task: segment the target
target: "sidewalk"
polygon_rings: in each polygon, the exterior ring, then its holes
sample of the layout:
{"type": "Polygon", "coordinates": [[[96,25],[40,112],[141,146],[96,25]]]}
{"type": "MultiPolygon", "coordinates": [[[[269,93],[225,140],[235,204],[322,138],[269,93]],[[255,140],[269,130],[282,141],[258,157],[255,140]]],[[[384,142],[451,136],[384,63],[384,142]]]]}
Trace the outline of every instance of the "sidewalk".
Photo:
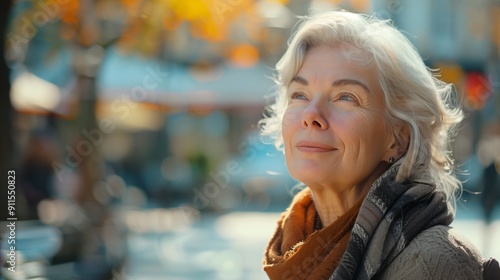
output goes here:
{"type": "MultiPolygon", "coordinates": [[[[263,253],[269,239],[273,235],[280,212],[239,211],[226,213],[221,215],[205,213],[191,225],[192,220],[187,220],[185,215],[193,213],[171,209],[145,209],[135,211],[121,210],[125,213],[134,214],[127,216],[135,227],[129,227],[126,247],[127,263],[117,279],[147,280],[166,279],[179,280],[208,279],[221,280],[251,280],[268,279],[262,268],[263,253]]],[[[480,204],[475,200],[459,204],[456,218],[452,225],[458,233],[470,240],[481,252],[484,258],[492,256],[500,260],[500,206],[496,209],[493,216],[494,220],[485,231],[486,226],[482,219],[480,204]]],[[[18,231],[19,248],[23,253],[26,260],[40,259],[33,254],[56,247],[50,245],[60,239],[56,232],[50,231],[50,227],[40,226],[18,231]]],[[[75,279],[74,263],[66,263],[45,267],[40,263],[23,263],[19,268],[28,275],[44,276],[48,279],[75,279]]],[[[7,279],[21,279],[24,274],[16,273],[7,279]]]]}
{"type": "MultiPolygon", "coordinates": [[[[141,280],[170,279],[174,280],[187,279],[213,279],[222,280],[237,279],[248,280],[268,279],[262,268],[263,253],[266,245],[273,232],[280,213],[274,212],[269,213],[255,212],[233,212],[220,216],[210,215],[204,216],[190,229],[176,233],[140,235],[130,236],[128,247],[129,257],[129,264],[125,272],[127,279],[141,280]]],[[[459,207],[456,220],[451,224],[458,232],[470,240],[482,253],[484,257],[494,256],[500,260],[500,229],[500,210],[495,213],[496,220],[491,224],[489,230],[490,241],[485,243],[484,223],[480,218],[479,206],[472,203],[467,203],[459,207]]]]}

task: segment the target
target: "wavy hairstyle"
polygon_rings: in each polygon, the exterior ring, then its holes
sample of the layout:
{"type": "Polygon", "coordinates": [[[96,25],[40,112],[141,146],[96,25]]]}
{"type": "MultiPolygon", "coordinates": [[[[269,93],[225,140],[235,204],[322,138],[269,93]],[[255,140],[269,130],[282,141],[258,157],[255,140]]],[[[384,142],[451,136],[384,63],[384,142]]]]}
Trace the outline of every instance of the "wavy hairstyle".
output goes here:
{"type": "Polygon", "coordinates": [[[293,78],[300,69],[306,54],[311,48],[322,45],[335,46],[342,45],[353,46],[364,54],[367,63],[375,66],[377,77],[383,91],[386,109],[385,120],[398,144],[408,143],[405,156],[395,164],[400,164],[396,179],[399,183],[409,179],[435,184],[438,189],[444,191],[453,208],[456,209],[456,196],[461,194],[462,184],[453,174],[454,162],[449,144],[455,133],[456,126],[463,118],[463,112],[453,99],[454,87],[437,79],[425,65],[417,51],[405,36],[387,20],[380,20],[374,17],[341,11],[323,13],[303,19],[292,37],[287,50],[276,65],[277,74],[274,78],[277,87],[275,103],[268,107],[268,112],[260,122],[262,135],[272,139],[278,149],[283,150],[282,119],[288,103],[286,92],[293,78]],[[406,126],[409,131],[409,143],[401,137],[400,128],[406,126]]]}

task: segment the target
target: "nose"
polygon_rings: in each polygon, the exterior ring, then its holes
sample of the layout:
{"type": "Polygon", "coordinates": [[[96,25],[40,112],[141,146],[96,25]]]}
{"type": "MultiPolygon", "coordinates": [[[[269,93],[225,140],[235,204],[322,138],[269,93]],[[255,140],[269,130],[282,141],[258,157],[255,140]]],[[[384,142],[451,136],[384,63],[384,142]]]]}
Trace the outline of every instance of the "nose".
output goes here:
{"type": "Polygon", "coordinates": [[[311,128],[328,129],[328,123],[325,117],[324,116],[322,105],[318,102],[311,102],[304,110],[302,116],[302,126],[305,128],[309,127],[311,128]]]}

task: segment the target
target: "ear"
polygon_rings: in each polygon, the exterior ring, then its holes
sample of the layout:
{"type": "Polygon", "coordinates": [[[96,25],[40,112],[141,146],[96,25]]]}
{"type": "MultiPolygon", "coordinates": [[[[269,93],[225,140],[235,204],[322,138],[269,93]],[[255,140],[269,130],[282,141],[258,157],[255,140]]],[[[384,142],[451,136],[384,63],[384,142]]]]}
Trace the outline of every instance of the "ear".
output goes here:
{"type": "Polygon", "coordinates": [[[400,137],[400,141],[398,147],[398,158],[400,158],[404,155],[405,155],[409,148],[410,141],[411,137],[410,125],[408,124],[404,124],[400,129],[399,133],[400,137]]]}
{"type": "Polygon", "coordinates": [[[405,124],[398,128],[397,128],[393,135],[392,141],[391,144],[386,153],[386,155],[387,161],[390,157],[394,157],[397,160],[403,156],[407,151],[409,146],[411,136],[410,131],[410,126],[407,124],[405,124]]]}

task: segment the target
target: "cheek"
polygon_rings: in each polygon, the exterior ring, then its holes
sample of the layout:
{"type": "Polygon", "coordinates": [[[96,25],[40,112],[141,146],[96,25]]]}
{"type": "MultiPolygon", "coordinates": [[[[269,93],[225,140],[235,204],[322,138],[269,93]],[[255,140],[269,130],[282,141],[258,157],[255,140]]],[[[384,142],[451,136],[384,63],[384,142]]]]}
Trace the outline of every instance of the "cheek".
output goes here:
{"type": "Polygon", "coordinates": [[[353,147],[357,149],[370,149],[374,147],[378,147],[383,143],[385,146],[387,129],[383,124],[382,120],[375,116],[366,114],[357,114],[353,115],[346,115],[337,118],[335,125],[337,133],[345,145],[353,147]]]}
{"type": "Polygon", "coordinates": [[[295,121],[297,113],[292,109],[286,109],[283,116],[282,122],[283,130],[288,127],[292,126],[295,121]]]}
{"type": "Polygon", "coordinates": [[[288,166],[290,163],[291,158],[293,154],[292,145],[293,147],[293,137],[300,127],[302,118],[301,117],[297,110],[287,109],[284,114],[282,121],[282,132],[283,144],[284,148],[285,160],[288,166]]]}
{"type": "Polygon", "coordinates": [[[300,125],[300,119],[297,113],[293,110],[289,110],[287,109],[284,114],[282,121],[282,133],[283,139],[285,142],[285,146],[287,141],[291,140],[291,135],[297,126],[300,125]]]}
{"type": "Polygon", "coordinates": [[[389,133],[387,128],[384,124],[382,120],[373,119],[373,121],[366,123],[363,129],[359,132],[366,148],[371,149],[371,150],[376,149],[381,151],[385,149],[388,144],[389,140],[389,133]],[[375,138],[378,141],[374,141],[375,138]]]}

